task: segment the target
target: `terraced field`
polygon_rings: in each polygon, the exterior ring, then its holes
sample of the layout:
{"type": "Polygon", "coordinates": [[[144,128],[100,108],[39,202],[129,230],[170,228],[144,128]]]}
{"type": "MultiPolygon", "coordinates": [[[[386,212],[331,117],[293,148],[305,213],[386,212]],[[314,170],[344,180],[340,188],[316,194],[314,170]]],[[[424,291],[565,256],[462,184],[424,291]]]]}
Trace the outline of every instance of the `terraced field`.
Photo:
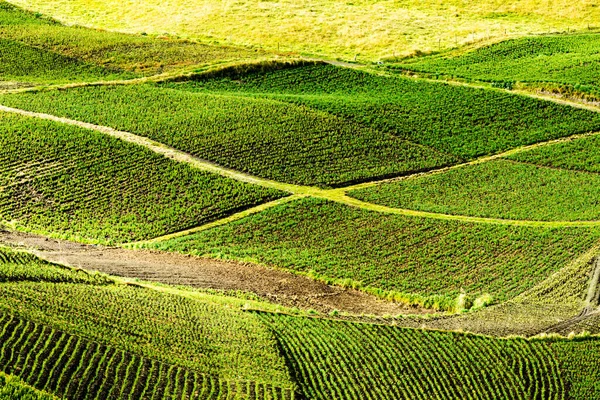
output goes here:
{"type": "MultiPolygon", "coordinates": [[[[24,11],[0,0],[0,398],[253,400],[364,399],[600,399],[598,356],[600,341],[600,239],[599,182],[600,109],[592,102],[597,81],[596,34],[517,38],[492,45],[424,56],[386,66],[304,59],[288,54],[183,41],[175,35],[133,35],[65,25],[37,13],[24,11]],[[462,83],[435,82],[433,78],[461,79],[462,83]]],[[[90,17],[98,4],[88,1],[90,17]]],[[[258,8],[283,6],[260,3],[258,8]]]]}
{"type": "Polygon", "coordinates": [[[443,309],[455,309],[456,299],[462,291],[475,303],[491,296],[496,301],[504,301],[520,293],[564,266],[571,260],[587,250],[600,239],[600,229],[570,228],[542,228],[456,222],[376,213],[321,200],[310,199],[282,205],[232,223],[185,237],[147,244],[151,248],[192,254],[242,259],[282,267],[318,277],[327,281],[365,288],[398,301],[443,309]]]}
{"type": "Polygon", "coordinates": [[[169,87],[185,90],[236,94],[252,97],[265,97],[308,106],[437,150],[464,160],[508,150],[512,148],[547,140],[600,129],[600,114],[501,92],[395,77],[379,76],[346,68],[341,68],[330,65],[316,65],[272,72],[251,74],[238,78],[234,77],[189,83],[169,84],[169,87]]]}
{"type": "Polygon", "coordinates": [[[10,221],[25,229],[81,238],[89,241],[118,242],[145,239],[185,229],[284,195],[282,192],[254,187],[196,170],[169,160],[140,147],[89,130],[2,113],[0,118],[2,134],[0,138],[0,186],[4,187],[0,195],[0,215],[3,220],[10,221]]]}
{"type": "Polygon", "coordinates": [[[433,56],[406,62],[393,67],[418,72],[445,75],[454,77],[493,82],[499,86],[511,87],[515,82],[530,83],[551,83],[568,85],[572,89],[596,95],[600,95],[600,87],[596,78],[600,72],[600,53],[598,49],[600,42],[600,33],[567,35],[554,35],[520,38],[504,41],[465,52],[452,52],[442,55],[433,56]]]}
{"type": "Polygon", "coordinates": [[[507,340],[453,333],[407,329],[385,326],[362,324],[270,314],[260,314],[261,318],[273,328],[304,392],[312,399],[442,399],[454,398],[469,399],[517,399],[532,398],[555,399],[569,398],[573,399],[594,398],[599,395],[596,380],[599,375],[597,368],[590,364],[599,350],[597,340],[565,341],[511,339],[507,340]],[[566,372],[562,377],[559,371],[566,372]]]}

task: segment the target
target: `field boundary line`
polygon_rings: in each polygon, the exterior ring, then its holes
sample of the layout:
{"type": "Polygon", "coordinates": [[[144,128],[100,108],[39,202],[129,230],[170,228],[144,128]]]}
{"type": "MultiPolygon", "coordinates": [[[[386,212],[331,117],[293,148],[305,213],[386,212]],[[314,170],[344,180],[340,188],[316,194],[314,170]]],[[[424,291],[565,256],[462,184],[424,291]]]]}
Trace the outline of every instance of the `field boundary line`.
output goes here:
{"type": "Polygon", "coordinates": [[[220,219],[195,227],[166,235],[142,241],[127,243],[126,246],[135,248],[141,245],[165,241],[189,235],[233,222],[246,217],[263,211],[273,207],[295,201],[302,198],[309,197],[305,195],[298,195],[298,194],[285,197],[250,208],[245,210],[220,219]]]}
{"type": "MultiPolygon", "coordinates": [[[[204,160],[151,139],[128,132],[118,130],[108,127],[42,113],[38,113],[0,105],[0,111],[39,119],[48,120],[99,132],[146,148],[151,151],[178,162],[189,165],[199,170],[215,174],[246,183],[282,191],[301,197],[313,197],[327,200],[366,210],[384,213],[443,220],[450,220],[471,223],[483,223],[501,225],[540,227],[600,227],[600,221],[541,221],[515,220],[447,214],[389,207],[366,202],[350,197],[346,193],[351,190],[377,185],[391,180],[381,181],[334,189],[323,189],[315,187],[285,183],[258,177],[224,167],[212,162],[204,160]]],[[[408,175],[404,179],[428,174],[441,173],[451,169],[477,164],[489,161],[532,148],[568,140],[572,140],[573,136],[540,143],[481,158],[473,161],[424,173],[408,175]]],[[[237,219],[237,213],[230,216],[231,220],[237,219]]],[[[194,229],[202,230],[202,226],[194,229]]]]}

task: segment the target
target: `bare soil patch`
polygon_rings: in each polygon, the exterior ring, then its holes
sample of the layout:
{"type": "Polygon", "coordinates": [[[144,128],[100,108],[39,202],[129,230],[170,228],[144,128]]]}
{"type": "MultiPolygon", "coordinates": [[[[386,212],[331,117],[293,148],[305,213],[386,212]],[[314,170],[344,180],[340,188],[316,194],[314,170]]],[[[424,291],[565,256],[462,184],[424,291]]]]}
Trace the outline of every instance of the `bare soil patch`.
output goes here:
{"type": "Polygon", "coordinates": [[[313,309],[322,313],[328,313],[335,310],[356,315],[377,315],[375,316],[426,313],[431,311],[408,307],[402,304],[384,301],[360,291],[331,286],[305,277],[252,264],[195,257],[171,253],[87,245],[68,241],[51,239],[37,235],[0,230],[0,244],[25,248],[48,261],[122,277],[133,278],[173,285],[182,285],[198,288],[224,290],[237,290],[254,293],[263,299],[286,306],[307,309],[313,309]]]}

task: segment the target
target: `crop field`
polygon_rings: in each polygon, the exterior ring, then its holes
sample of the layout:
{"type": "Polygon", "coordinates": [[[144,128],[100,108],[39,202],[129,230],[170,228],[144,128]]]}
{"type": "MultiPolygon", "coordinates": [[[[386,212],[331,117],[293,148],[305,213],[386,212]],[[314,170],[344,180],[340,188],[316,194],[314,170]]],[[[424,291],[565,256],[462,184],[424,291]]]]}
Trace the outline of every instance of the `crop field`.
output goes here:
{"type": "Polygon", "coordinates": [[[452,155],[465,159],[501,152],[515,147],[561,137],[600,129],[600,114],[501,92],[395,77],[386,77],[329,65],[317,65],[278,71],[266,74],[256,73],[236,79],[216,79],[206,82],[172,84],[168,86],[187,90],[217,92],[232,92],[241,95],[267,97],[303,105],[324,111],[337,116],[452,155]]]}
{"type": "MultiPolygon", "coordinates": [[[[600,175],[584,172],[552,169],[545,167],[503,160],[498,160],[451,170],[443,173],[409,179],[351,192],[350,195],[364,201],[395,207],[452,214],[502,218],[506,219],[551,221],[600,220],[600,209],[597,202],[600,197],[600,175]]],[[[529,158],[526,156],[520,155],[515,158],[529,158]]]]}
{"type": "Polygon", "coordinates": [[[418,72],[447,75],[454,77],[510,84],[517,82],[550,82],[570,85],[579,90],[600,93],[597,77],[600,73],[600,34],[565,35],[555,35],[521,38],[499,42],[488,46],[457,54],[450,52],[444,55],[438,55],[407,62],[393,67],[418,72]]]}
{"type": "Polygon", "coordinates": [[[327,186],[421,171],[449,164],[454,158],[385,133],[302,106],[264,99],[242,98],[234,96],[193,93],[144,85],[110,87],[95,87],[27,94],[9,95],[0,98],[4,104],[109,126],[148,137],[199,157],[236,170],[280,181],[299,184],[327,186]]]}
{"type": "Polygon", "coordinates": [[[506,157],[512,160],[555,168],[593,173],[600,173],[600,153],[597,151],[600,146],[600,136],[592,136],[538,148],[528,151],[506,157]]]}
{"type": "Polygon", "coordinates": [[[430,400],[588,400],[600,398],[600,88],[600,8],[591,0],[577,2],[520,0],[378,2],[259,2],[67,0],[0,0],[0,399],[131,400],[430,400]]]}
{"type": "Polygon", "coordinates": [[[41,231],[96,241],[113,242],[139,240],[179,231],[274,198],[281,197],[284,193],[252,186],[193,169],[164,158],[134,144],[128,144],[95,132],[54,122],[35,120],[3,113],[0,117],[0,185],[3,189],[0,195],[0,215],[4,221],[10,221],[29,230],[41,231]]]}
{"type": "Polygon", "coordinates": [[[309,199],[286,204],[223,226],[168,241],[148,244],[152,248],[204,256],[215,256],[253,261],[318,276],[330,281],[368,288],[375,292],[381,290],[395,300],[444,309],[455,309],[457,297],[463,292],[474,301],[487,295],[498,301],[506,300],[522,292],[564,266],[571,260],[587,250],[600,239],[600,229],[572,228],[541,228],[465,223],[381,214],[316,199],[309,199]]]}
{"type": "Polygon", "coordinates": [[[26,12],[0,0],[0,80],[20,80],[38,83],[44,82],[53,83],[80,81],[122,79],[143,76],[185,68],[235,60],[248,60],[263,57],[264,52],[242,49],[207,45],[170,38],[159,39],[146,36],[132,35],[89,29],[75,26],[66,26],[38,14],[26,12]]]}
{"type": "Polygon", "coordinates": [[[564,399],[596,398],[600,394],[596,379],[600,376],[597,368],[591,364],[600,350],[598,340],[564,341],[510,339],[510,340],[453,333],[399,328],[387,326],[348,323],[337,321],[261,313],[260,317],[273,328],[304,392],[312,399],[446,399],[450,398],[473,399],[564,399]],[[558,370],[567,372],[561,375],[558,370]]]}
{"type": "Polygon", "coordinates": [[[56,400],[57,398],[49,394],[37,390],[25,384],[18,378],[0,372],[0,398],[9,400],[14,399],[43,400],[56,400]]]}

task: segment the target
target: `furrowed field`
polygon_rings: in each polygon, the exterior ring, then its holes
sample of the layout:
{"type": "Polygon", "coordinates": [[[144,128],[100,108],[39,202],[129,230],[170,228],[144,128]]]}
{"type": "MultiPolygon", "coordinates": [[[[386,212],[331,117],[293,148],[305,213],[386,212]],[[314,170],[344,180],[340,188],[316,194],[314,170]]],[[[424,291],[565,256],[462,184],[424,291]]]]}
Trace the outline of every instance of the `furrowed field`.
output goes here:
{"type": "Polygon", "coordinates": [[[260,317],[273,329],[304,393],[311,399],[482,399],[588,399],[600,396],[600,389],[596,382],[600,374],[593,363],[600,349],[598,340],[564,341],[511,339],[507,340],[456,333],[406,329],[391,327],[261,313],[260,317]]]}
{"type": "Polygon", "coordinates": [[[510,87],[516,82],[541,84],[548,83],[565,84],[575,90],[600,95],[600,88],[597,77],[600,73],[600,33],[575,35],[557,35],[521,38],[504,41],[484,47],[468,51],[428,57],[400,64],[391,68],[451,76],[452,77],[486,81],[510,87]]]}
{"type": "Polygon", "coordinates": [[[230,78],[203,80],[197,83],[169,84],[170,87],[186,90],[223,93],[231,92],[252,97],[265,97],[308,106],[434,149],[464,159],[469,159],[508,150],[515,147],[561,137],[600,129],[600,114],[501,92],[395,77],[388,77],[327,65],[316,65],[267,73],[259,73],[230,78]]]}
{"type": "Polygon", "coordinates": [[[104,276],[96,276],[47,263],[0,247],[0,370],[17,375],[29,384],[67,398],[225,398],[239,398],[292,399],[295,391],[283,361],[277,353],[275,339],[255,316],[236,310],[244,301],[188,292],[186,297],[155,290],[120,284],[104,276]],[[20,269],[20,278],[15,276],[15,269],[20,269]]]}
{"type": "Polygon", "coordinates": [[[118,242],[146,239],[189,228],[274,198],[281,197],[284,193],[252,186],[197,170],[170,160],[134,144],[125,143],[97,132],[48,121],[37,120],[3,113],[0,117],[0,191],[0,217],[24,229],[84,239],[89,241],[118,242]]]}
{"type": "Polygon", "coordinates": [[[169,241],[149,244],[151,248],[205,256],[222,257],[253,261],[318,276],[325,280],[359,287],[383,295],[390,291],[389,298],[423,306],[454,310],[457,306],[456,298],[463,292],[476,304],[481,304],[489,294],[496,301],[506,300],[524,291],[566,265],[571,260],[592,247],[600,238],[600,229],[572,228],[539,228],[456,222],[376,213],[316,199],[308,199],[283,205],[223,226],[169,241]]]}
{"type": "Polygon", "coordinates": [[[600,105],[600,34],[595,32],[600,10],[592,0],[477,2],[334,3],[325,1],[243,3],[200,1],[0,0],[0,399],[148,400],[464,400],[588,400],[600,398],[600,105]],[[523,33],[575,29],[586,32],[523,37],[523,33]],[[76,26],[73,21],[114,31],[76,26]]]}
{"type": "Polygon", "coordinates": [[[451,170],[443,173],[409,179],[351,192],[350,195],[364,201],[395,207],[452,214],[522,220],[562,221],[583,220],[600,220],[600,210],[597,205],[600,194],[600,174],[554,169],[510,161],[499,160],[451,170]]]}
{"type": "Polygon", "coordinates": [[[0,101],[4,104],[109,126],[148,137],[200,157],[237,170],[280,181],[311,185],[328,186],[425,170],[451,163],[455,158],[376,130],[303,106],[267,99],[242,98],[237,96],[186,92],[143,85],[132,86],[94,87],[29,94],[0,96],[0,101]]]}

